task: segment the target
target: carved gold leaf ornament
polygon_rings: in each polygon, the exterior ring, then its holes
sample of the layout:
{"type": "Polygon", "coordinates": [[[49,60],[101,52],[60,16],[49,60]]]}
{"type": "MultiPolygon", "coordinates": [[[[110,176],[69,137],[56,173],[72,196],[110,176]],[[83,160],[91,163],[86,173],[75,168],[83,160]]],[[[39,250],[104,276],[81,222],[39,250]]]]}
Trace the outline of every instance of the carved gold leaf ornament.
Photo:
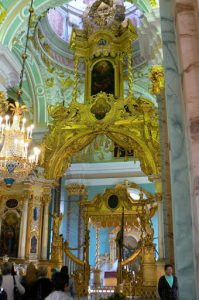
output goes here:
{"type": "MultiPolygon", "coordinates": [[[[115,5],[114,1],[106,0],[103,5],[101,0],[97,0],[91,6],[85,14],[83,29],[73,28],[70,45],[74,52],[74,72],[73,89],[71,103],[66,107],[59,104],[54,106],[50,106],[48,110],[50,119],[49,128],[49,133],[45,136],[43,152],[43,165],[45,169],[45,174],[48,179],[55,179],[61,177],[64,173],[69,165],[73,156],[78,154],[83,149],[95,140],[97,136],[107,136],[114,143],[128,151],[133,151],[134,155],[134,160],[139,160],[141,164],[141,169],[147,175],[160,174],[160,154],[157,109],[150,100],[143,98],[136,99],[133,94],[132,67],[132,44],[137,38],[136,28],[129,19],[124,22],[124,7],[115,5]],[[95,65],[101,62],[112,65],[114,72],[114,93],[110,94],[100,91],[93,95],[91,91],[92,71],[95,65]],[[77,91],[79,81],[78,64],[82,59],[85,63],[85,70],[86,74],[85,83],[85,103],[77,103],[77,91]],[[123,77],[125,60],[127,60],[129,88],[128,98],[124,98],[123,87],[123,77]]],[[[157,80],[160,88],[162,83],[161,69],[153,67],[151,74],[152,84],[155,85],[157,80]]],[[[61,84],[65,87],[72,83],[71,80],[66,78],[61,84]]]]}
{"type": "Polygon", "coordinates": [[[157,8],[158,6],[158,0],[150,0],[150,3],[153,8],[157,8]]]}
{"type": "Polygon", "coordinates": [[[24,112],[28,112],[29,111],[27,107],[25,106],[27,105],[20,105],[18,101],[15,101],[14,105],[13,103],[10,103],[9,106],[10,110],[14,116],[14,114],[21,116],[24,112]]]}
{"type": "Polygon", "coordinates": [[[4,92],[0,91],[0,115],[5,114],[7,111],[9,106],[8,105],[8,101],[6,99],[6,94],[4,92]]]}
{"type": "Polygon", "coordinates": [[[7,14],[7,12],[5,8],[4,8],[2,3],[0,0],[0,24],[3,22],[7,14]]]}
{"type": "Polygon", "coordinates": [[[160,94],[163,89],[164,89],[165,83],[164,74],[164,70],[163,66],[159,65],[153,65],[150,71],[149,78],[151,81],[151,83],[150,92],[155,95],[160,94]]]}
{"type": "Polygon", "coordinates": [[[70,78],[66,78],[68,79],[61,79],[60,81],[60,85],[62,89],[65,89],[73,84],[73,80],[70,78]]]}
{"type": "Polygon", "coordinates": [[[125,149],[134,151],[136,157],[141,163],[141,167],[144,173],[148,175],[153,174],[159,174],[160,166],[159,143],[158,123],[156,115],[156,109],[150,101],[143,98],[138,99],[137,104],[129,107],[130,103],[130,99],[119,99],[113,103],[111,98],[104,93],[101,93],[93,98],[93,103],[82,104],[77,102],[73,102],[67,107],[63,107],[62,105],[50,106],[48,110],[49,115],[52,120],[49,126],[50,131],[46,136],[44,140],[44,161],[45,173],[48,178],[58,178],[63,175],[73,156],[92,142],[97,135],[105,134],[112,140],[125,149]],[[93,112],[93,108],[98,100],[103,98],[105,103],[110,105],[110,106],[103,118],[99,120],[93,112]]]}

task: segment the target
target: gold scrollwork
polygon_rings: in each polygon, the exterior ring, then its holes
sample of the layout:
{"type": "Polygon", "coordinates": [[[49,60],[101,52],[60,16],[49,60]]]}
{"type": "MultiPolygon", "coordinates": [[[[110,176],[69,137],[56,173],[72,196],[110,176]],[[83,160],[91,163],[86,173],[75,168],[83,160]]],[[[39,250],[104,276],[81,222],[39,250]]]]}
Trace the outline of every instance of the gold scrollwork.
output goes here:
{"type": "Polygon", "coordinates": [[[157,110],[153,104],[148,100],[141,98],[135,103],[134,99],[122,99],[112,102],[112,98],[105,94],[100,94],[94,97],[92,103],[81,104],[77,102],[73,102],[67,107],[59,105],[49,107],[49,114],[53,121],[49,124],[50,132],[45,136],[43,147],[43,164],[45,168],[45,176],[50,179],[55,179],[61,177],[70,163],[71,157],[92,142],[97,135],[105,134],[112,140],[125,149],[134,151],[135,158],[141,162],[141,168],[146,175],[156,174],[160,174],[160,156],[158,123],[157,110]],[[95,105],[101,98],[104,106],[103,112],[105,116],[99,120],[95,117],[95,105]],[[106,108],[110,103],[110,110],[106,108]]]}
{"type": "Polygon", "coordinates": [[[163,90],[165,84],[164,77],[164,70],[163,66],[159,65],[153,65],[150,71],[149,78],[151,81],[151,93],[156,95],[161,93],[160,92],[163,90]]]}

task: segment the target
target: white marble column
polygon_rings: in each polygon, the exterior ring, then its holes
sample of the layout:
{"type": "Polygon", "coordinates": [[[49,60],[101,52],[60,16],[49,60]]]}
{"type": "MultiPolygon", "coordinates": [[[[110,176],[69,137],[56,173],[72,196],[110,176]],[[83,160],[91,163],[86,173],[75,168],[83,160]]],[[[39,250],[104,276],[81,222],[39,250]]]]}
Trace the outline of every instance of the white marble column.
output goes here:
{"type": "Polygon", "coordinates": [[[18,257],[22,259],[26,258],[25,257],[26,241],[27,224],[28,212],[28,199],[25,199],[24,202],[23,211],[21,220],[20,231],[19,244],[18,257]]]}
{"type": "MultiPolygon", "coordinates": [[[[175,264],[176,273],[178,277],[179,284],[180,300],[197,300],[196,275],[195,271],[196,259],[196,253],[194,248],[193,225],[191,202],[190,175],[190,165],[188,153],[188,147],[187,128],[182,91],[182,76],[179,65],[179,54],[177,44],[175,21],[176,17],[174,14],[175,10],[174,8],[175,0],[160,0],[160,7],[163,47],[164,62],[165,70],[165,88],[168,130],[170,154],[172,203],[173,219],[174,246],[175,264]]],[[[182,0],[181,6],[190,10],[191,8],[189,4],[193,0],[187,1],[182,0]]]]}
{"type": "Polygon", "coordinates": [[[44,213],[43,224],[42,245],[41,258],[45,260],[47,259],[48,242],[48,228],[49,212],[49,201],[45,201],[47,202],[44,202],[44,213]]]}
{"type": "Polygon", "coordinates": [[[198,300],[199,298],[199,289],[198,285],[199,279],[199,155],[198,157],[199,151],[199,20],[198,16],[199,12],[197,0],[175,0],[175,17],[176,23],[178,44],[180,57],[181,69],[182,87],[184,99],[185,111],[185,116],[187,120],[188,138],[188,143],[190,166],[189,164],[190,172],[191,194],[190,198],[192,207],[193,234],[194,248],[194,252],[196,276],[196,281],[198,292],[198,300]]]}

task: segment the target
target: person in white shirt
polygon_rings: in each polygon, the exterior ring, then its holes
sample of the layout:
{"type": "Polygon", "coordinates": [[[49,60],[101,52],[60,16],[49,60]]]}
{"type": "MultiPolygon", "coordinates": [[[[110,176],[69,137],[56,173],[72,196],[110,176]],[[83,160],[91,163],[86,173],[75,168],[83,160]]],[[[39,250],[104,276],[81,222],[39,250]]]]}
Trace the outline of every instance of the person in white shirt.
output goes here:
{"type": "Polygon", "coordinates": [[[22,295],[25,293],[25,289],[24,288],[20,283],[19,279],[17,275],[12,275],[12,264],[8,262],[7,262],[3,264],[1,268],[3,280],[2,283],[2,287],[5,291],[7,294],[7,300],[14,300],[14,280],[15,278],[16,286],[20,294],[22,295]]]}
{"type": "Polygon", "coordinates": [[[52,279],[54,286],[54,290],[49,296],[44,299],[47,300],[72,300],[73,298],[72,299],[69,295],[68,297],[67,291],[69,282],[69,278],[66,277],[63,273],[59,272],[58,272],[54,274],[52,279]]]}

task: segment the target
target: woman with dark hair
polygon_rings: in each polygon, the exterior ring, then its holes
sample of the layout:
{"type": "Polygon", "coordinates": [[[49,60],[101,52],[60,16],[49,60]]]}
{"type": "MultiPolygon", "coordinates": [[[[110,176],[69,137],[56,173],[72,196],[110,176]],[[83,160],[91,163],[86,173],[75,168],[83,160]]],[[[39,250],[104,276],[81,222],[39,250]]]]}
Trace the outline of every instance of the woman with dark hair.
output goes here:
{"type": "Polygon", "coordinates": [[[75,297],[76,293],[75,294],[75,289],[74,282],[73,278],[70,277],[68,273],[68,266],[63,266],[61,269],[61,273],[62,273],[66,276],[66,280],[69,282],[68,287],[68,293],[69,293],[71,297],[75,297]]]}
{"type": "Polygon", "coordinates": [[[159,279],[158,288],[158,292],[161,299],[162,300],[177,300],[179,299],[178,284],[176,276],[173,275],[173,266],[169,264],[166,264],[165,267],[165,275],[163,276],[159,279]]]}
{"type": "Polygon", "coordinates": [[[59,272],[55,273],[52,280],[54,285],[54,291],[44,300],[71,300],[72,298],[68,296],[67,295],[68,282],[67,278],[63,273],[59,272]]]}
{"type": "Polygon", "coordinates": [[[7,294],[7,299],[10,300],[14,300],[14,288],[16,285],[17,291],[18,289],[19,294],[23,295],[25,293],[25,289],[24,288],[20,283],[17,275],[12,276],[12,264],[11,264],[8,262],[7,262],[3,264],[1,268],[2,272],[3,278],[2,286],[5,291],[7,294]]]}

